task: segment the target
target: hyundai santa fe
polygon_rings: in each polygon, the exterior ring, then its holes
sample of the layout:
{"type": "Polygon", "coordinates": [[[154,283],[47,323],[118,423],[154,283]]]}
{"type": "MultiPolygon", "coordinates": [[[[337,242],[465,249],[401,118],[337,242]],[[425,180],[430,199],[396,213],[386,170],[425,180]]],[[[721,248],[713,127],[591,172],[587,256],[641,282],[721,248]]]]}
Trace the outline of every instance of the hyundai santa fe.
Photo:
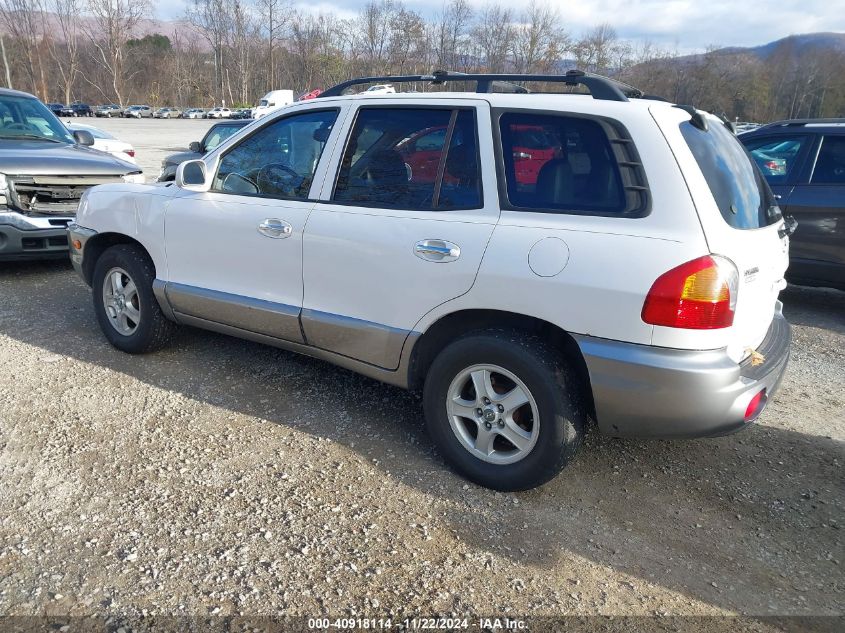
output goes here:
{"type": "Polygon", "coordinates": [[[501,490],[529,489],[553,478],[574,456],[592,419],[605,434],[621,437],[690,438],[727,434],[753,423],[777,391],[789,357],[790,333],[778,299],[787,266],[790,229],[757,165],[722,121],[702,111],[646,98],[633,87],[577,71],[561,76],[431,74],[412,78],[436,85],[475,82],[475,92],[347,93],[368,84],[399,83],[409,78],[371,78],[344,82],[312,100],[274,112],[229,138],[201,159],[181,163],[171,184],[99,186],[86,194],[69,236],[74,265],[93,290],[93,307],[102,332],[115,347],[133,354],[164,347],[178,324],[200,327],[314,356],[394,385],[421,391],[427,428],[440,452],[453,467],[472,481],[501,490]],[[523,85],[579,86],[590,94],[530,93],[523,85]]]}

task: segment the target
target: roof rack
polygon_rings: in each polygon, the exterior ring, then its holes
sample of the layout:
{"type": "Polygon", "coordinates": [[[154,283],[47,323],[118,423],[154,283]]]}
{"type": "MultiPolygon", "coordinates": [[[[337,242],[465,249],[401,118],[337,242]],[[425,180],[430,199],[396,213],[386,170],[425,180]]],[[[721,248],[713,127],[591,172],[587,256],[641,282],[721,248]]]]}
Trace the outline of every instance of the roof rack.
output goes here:
{"type": "Polygon", "coordinates": [[[494,88],[513,93],[527,93],[531,91],[515,82],[539,82],[562,83],[568,86],[582,85],[587,88],[595,99],[614,101],[628,101],[629,97],[640,98],[644,96],[641,91],[628,85],[606,77],[577,70],[571,70],[562,75],[509,74],[462,73],[438,70],[428,75],[380,76],[356,78],[338,84],[324,91],[318,98],[337,96],[342,95],[346,89],[358,85],[377,83],[427,82],[433,85],[441,85],[448,82],[463,81],[476,81],[476,93],[489,93],[494,88]]]}
{"type": "Polygon", "coordinates": [[[763,125],[762,127],[772,127],[779,126],[783,127],[809,125],[840,125],[845,124],[845,118],[807,118],[803,119],[792,119],[777,121],[763,125]]]}

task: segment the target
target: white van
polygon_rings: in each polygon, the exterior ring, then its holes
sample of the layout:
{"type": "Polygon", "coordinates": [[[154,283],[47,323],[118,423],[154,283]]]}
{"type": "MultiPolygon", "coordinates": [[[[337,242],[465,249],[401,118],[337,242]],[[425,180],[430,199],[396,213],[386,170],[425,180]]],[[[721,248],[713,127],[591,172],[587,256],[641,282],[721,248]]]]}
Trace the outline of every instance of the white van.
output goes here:
{"type": "Polygon", "coordinates": [[[258,119],[267,114],[279,108],[289,105],[294,102],[295,98],[292,90],[276,90],[267,93],[260,101],[258,106],[253,109],[253,118],[258,119]]]}

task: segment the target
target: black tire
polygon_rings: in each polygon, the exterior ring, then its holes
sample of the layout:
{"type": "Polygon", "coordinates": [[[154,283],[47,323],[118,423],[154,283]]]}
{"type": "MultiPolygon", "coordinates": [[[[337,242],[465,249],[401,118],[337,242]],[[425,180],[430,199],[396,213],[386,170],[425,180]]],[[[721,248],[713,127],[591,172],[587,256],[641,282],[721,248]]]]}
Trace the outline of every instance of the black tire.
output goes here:
{"type": "Polygon", "coordinates": [[[176,329],[176,324],[165,317],[154,294],[152,286],[155,276],[154,266],[147,253],[137,246],[122,244],[111,247],[104,251],[95,264],[92,282],[93,303],[96,316],[104,335],[113,346],[125,352],[133,354],[144,353],[161,349],[169,343],[176,329]],[[107,273],[115,268],[123,269],[133,281],[137,289],[138,310],[140,314],[140,321],[131,335],[122,334],[111,324],[102,295],[107,273]]]}
{"type": "Polygon", "coordinates": [[[572,459],[583,441],[588,419],[584,399],[573,371],[559,352],[534,335],[509,331],[484,331],[470,334],[455,341],[440,352],[429,369],[424,388],[424,407],[428,431],[442,455],[459,473],[477,484],[500,491],[520,491],[540,486],[555,477],[572,459]],[[489,463],[473,455],[458,439],[450,424],[446,403],[451,383],[461,372],[477,364],[492,364],[507,370],[520,379],[534,398],[539,413],[539,432],[536,442],[527,455],[518,461],[508,464],[489,463]]]}

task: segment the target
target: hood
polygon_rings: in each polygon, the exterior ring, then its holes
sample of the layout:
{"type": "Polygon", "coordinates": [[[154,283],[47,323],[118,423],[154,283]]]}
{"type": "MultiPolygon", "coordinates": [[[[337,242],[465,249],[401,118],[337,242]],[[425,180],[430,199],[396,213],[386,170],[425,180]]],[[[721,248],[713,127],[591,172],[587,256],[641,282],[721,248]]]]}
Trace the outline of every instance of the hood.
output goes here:
{"type": "Polygon", "coordinates": [[[186,161],[200,159],[204,156],[204,154],[192,152],[181,152],[169,155],[164,160],[164,165],[178,165],[186,161]]]}
{"type": "Polygon", "coordinates": [[[139,171],[137,166],[104,153],[84,146],[68,144],[61,144],[44,141],[14,140],[2,139],[0,143],[0,173],[11,175],[82,175],[103,176],[122,175],[139,171]]]}

